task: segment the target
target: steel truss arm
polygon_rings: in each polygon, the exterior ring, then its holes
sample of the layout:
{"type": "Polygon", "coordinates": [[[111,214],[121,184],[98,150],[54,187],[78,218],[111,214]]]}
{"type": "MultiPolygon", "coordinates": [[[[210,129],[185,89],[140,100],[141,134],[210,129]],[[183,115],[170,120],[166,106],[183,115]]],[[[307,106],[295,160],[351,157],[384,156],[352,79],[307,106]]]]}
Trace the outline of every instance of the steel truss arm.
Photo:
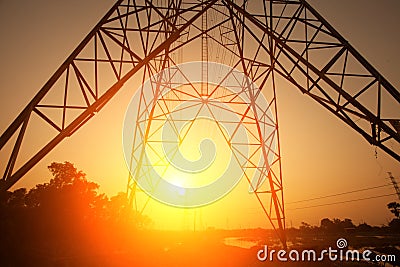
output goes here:
{"type": "MultiPolygon", "coordinates": [[[[175,1],[164,1],[168,8],[159,8],[154,6],[151,1],[145,0],[138,1],[128,0],[119,0],[84,39],[19,115],[0,137],[0,150],[10,143],[14,144],[3,177],[0,181],[0,190],[7,190],[20,179],[47,154],[64,139],[70,136],[95,115],[120,89],[128,80],[145,66],[149,69],[155,69],[157,64],[157,58],[162,57],[169,46],[177,40],[206,9],[200,9],[201,5],[194,5],[186,9],[177,9],[175,1]],[[28,125],[34,115],[56,131],[54,137],[18,168],[14,171],[22,142],[28,125]],[[114,78],[113,84],[109,87],[101,86],[99,79],[100,68],[106,69],[107,74],[111,73],[114,78]],[[71,91],[79,91],[83,100],[82,104],[72,104],[68,97],[71,91]],[[181,25],[176,26],[170,23],[173,19],[187,12],[189,18],[181,25]],[[58,99],[51,98],[50,100],[46,98],[50,92],[57,90],[62,87],[61,93],[58,99]],[[62,114],[55,119],[52,115],[54,111],[58,111],[62,114]],[[72,111],[81,111],[80,115],[71,115],[72,111]],[[13,136],[17,136],[16,141],[13,142],[13,136]],[[85,66],[84,62],[90,64],[85,66]]],[[[206,8],[210,8],[217,0],[208,1],[206,8]]]]}
{"type": "Polygon", "coordinates": [[[265,1],[266,13],[257,13],[249,11],[230,0],[225,0],[237,13],[245,17],[248,22],[245,26],[248,32],[261,31],[269,36],[269,42],[273,43],[273,47],[268,52],[273,55],[274,60],[271,64],[282,76],[294,84],[305,94],[311,97],[359,133],[371,144],[379,147],[398,161],[400,161],[400,148],[396,149],[389,146],[389,142],[400,145],[400,93],[353,47],[314,9],[305,0],[289,1],[279,1],[275,0],[265,1]]]}

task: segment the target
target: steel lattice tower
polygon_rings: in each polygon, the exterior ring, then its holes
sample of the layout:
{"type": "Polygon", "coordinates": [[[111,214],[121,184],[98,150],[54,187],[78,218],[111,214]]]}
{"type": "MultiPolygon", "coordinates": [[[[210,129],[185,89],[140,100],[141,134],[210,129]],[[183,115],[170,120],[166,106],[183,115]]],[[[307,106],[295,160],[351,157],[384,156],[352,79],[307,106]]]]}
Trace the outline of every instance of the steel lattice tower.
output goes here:
{"type": "MultiPolygon", "coordinates": [[[[268,182],[254,188],[255,195],[272,225],[276,229],[281,241],[285,244],[285,223],[278,126],[275,77],[279,76],[289,81],[304,94],[310,97],[360,134],[371,144],[380,148],[400,162],[400,127],[400,93],[364,58],[314,9],[304,0],[212,0],[196,1],[174,0],[119,0],[84,39],[0,137],[0,149],[11,145],[0,186],[2,190],[8,190],[48,153],[64,139],[70,136],[102,109],[132,76],[140,77],[144,81],[163,70],[188,61],[205,60],[226,64],[241,71],[257,84],[260,92],[252,92],[255,99],[261,92],[269,101],[265,109],[269,109],[272,115],[264,118],[253,117],[256,129],[266,125],[274,129],[271,136],[262,136],[259,131],[255,136],[263,158],[273,154],[272,164],[261,166],[262,177],[268,182]],[[22,164],[16,164],[20,149],[25,135],[30,134],[32,120],[43,122],[54,130],[54,134],[37,153],[33,153],[22,164]],[[70,99],[70,94],[79,95],[84,101],[85,105],[77,105],[70,99]],[[111,75],[114,81],[106,83],[100,78],[104,75],[111,75]],[[208,48],[206,55],[200,52],[205,42],[208,48]],[[275,140],[277,146],[271,146],[271,140],[275,140]],[[389,146],[388,142],[396,143],[395,147],[389,146]]],[[[199,100],[211,95],[209,86],[198,90],[199,100]]],[[[132,195],[135,191],[135,180],[130,178],[128,187],[132,195]]],[[[176,100],[184,100],[184,96],[176,95],[176,100]]],[[[209,73],[204,66],[202,72],[209,73]]]]}

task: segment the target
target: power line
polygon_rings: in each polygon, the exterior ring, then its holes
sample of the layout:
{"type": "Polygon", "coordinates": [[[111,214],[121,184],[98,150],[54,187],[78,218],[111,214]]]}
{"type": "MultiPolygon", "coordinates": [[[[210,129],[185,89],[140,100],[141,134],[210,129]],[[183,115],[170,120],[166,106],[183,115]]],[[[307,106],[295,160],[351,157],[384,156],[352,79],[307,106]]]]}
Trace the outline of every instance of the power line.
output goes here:
{"type": "Polygon", "coordinates": [[[338,204],[342,204],[352,202],[361,201],[366,200],[373,199],[390,196],[396,195],[395,193],[391,193],[391,194],[380,195],[371,197],[362,198],[350,200],[345,201],[335,202],[323,204],[316,205],[303,207],[287,209],[290,210],[297,210],[311,208],[326,206],[334,205],[338,204]]]}
{"type": "Polygon", "coordinates": [[[323,196],[307,199],[295,201],[293,202],[288,202],[285,204],[291,204],[305,202],[322,199],[332,197],[344,195],[359,192],[366,191],[374,189],[381,188],[389,186],[393,186],[390,184],[386,184],[382,185],[371,187],[355,190],[345,192],[334,194],[323,196]]]}

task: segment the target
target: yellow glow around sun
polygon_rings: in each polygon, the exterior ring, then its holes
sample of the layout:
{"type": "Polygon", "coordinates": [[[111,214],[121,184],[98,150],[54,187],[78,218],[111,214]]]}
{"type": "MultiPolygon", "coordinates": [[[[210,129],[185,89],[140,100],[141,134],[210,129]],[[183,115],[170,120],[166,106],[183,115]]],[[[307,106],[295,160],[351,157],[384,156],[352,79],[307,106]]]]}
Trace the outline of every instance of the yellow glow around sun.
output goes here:
{"type": "MultiPolygon", "coordinates": [[[[217,122],[207,118],[199,118],[194,121],[186,123],[179,133],[179,138],[181,141],[179,145],[179,151],[174,151],[180,153],[187,160],[193,162],[201,159],[204,153],[214,153],[214,151],[201,151],[201,143],[208,139],[215,145],[215,155],[212,160],[205,169],[197,172],[189,172],[181,170],[175,166],[168,160],[175,155],[172,153],[166,155],[160,142],[156,142],[152,143],[152,149],[147,149],[149,158],[159,176],[171,183],[181,187],[188,187],[190,188],[206,186],[221,177],[228,167],[231,157],[232,152],[229,146],[226,131],[220,124],[220,128],[217,122]]],[[[160,140],[161,138],[161,131],[157,131],[149,141],[154,138],[160,140]]]]}
{"type": "Polygon", "coordinates": [[[140,134],[145,137],[142,143],[138,143],[138,148],[144,144],[143,151],[135,155],[141,166],[140,172],[135,173],[137,179],[146,182],[150,192],[171,193],[171,197],[179,199],[177,193],[182,196],[201,197],[208,194],[202,196],[188,193],[196,189],[208,186],[220,186],[227,182],[226,188],[219,198],[230,192],[241,179],[250,182],[247,187],[249,193],[259,188],[263,183],[267,169],[261,160],[260,140],[253,110],[246,101],[247,97],[244,93],[239,96],[234,94],[231,89],[223,87],[209,87],[213,93],[209,95],[199,95],[201,85],[194,84],[171,88],[167,87],[155,103],[148,102],[148,114],[151,118],[145,116],[139,121],[141,129],[140,134]],[[168,182],[177,187],[170,190],[160,190],[168,182]],[[143,161],[140,160],[143,154],[143,161]]]}

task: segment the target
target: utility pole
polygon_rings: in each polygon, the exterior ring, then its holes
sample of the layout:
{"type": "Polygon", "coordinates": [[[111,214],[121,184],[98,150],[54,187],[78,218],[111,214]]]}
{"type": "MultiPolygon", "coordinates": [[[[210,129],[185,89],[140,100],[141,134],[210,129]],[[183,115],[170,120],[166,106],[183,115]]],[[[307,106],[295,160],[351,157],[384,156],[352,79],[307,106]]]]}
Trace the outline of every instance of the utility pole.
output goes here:
{"type": "Polygon", "coordinates": [[[397,195],[399,200],[400,200],[400,189],[397,182],[395,178],[392,174],[391,172],[388,172],[389,177],[391,181],[391,183],[392,183],[397,195]]]}

